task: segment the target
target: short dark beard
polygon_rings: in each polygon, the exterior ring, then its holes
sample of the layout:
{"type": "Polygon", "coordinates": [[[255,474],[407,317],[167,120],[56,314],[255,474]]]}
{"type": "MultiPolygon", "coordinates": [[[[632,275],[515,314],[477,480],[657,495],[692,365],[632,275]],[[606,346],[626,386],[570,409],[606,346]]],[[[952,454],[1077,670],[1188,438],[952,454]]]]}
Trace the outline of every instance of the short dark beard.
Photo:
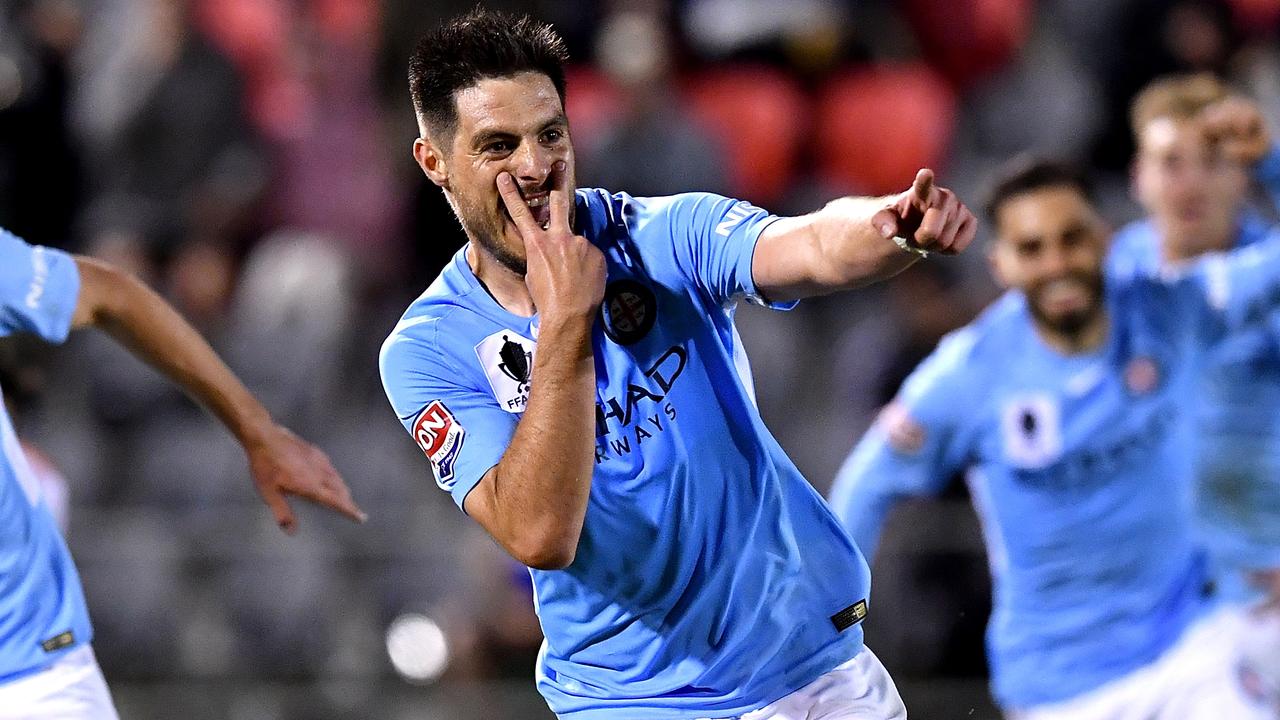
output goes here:
{"type": "Polygon", "coordinates": [[[1078,340],[1083,333],[1103,313],[1103,302],[1104,282],[1101,274],[1073,274],[1073,278],[1082,282],[1088,287],[1092,302],[1079,312],[1070,314],[1064,317],[1050,318],[1042,310],[1038,303],[1031,297],[1027,297],[1027,305],[1036,323],[1068,338],[1073,341],[1078,340]]]}

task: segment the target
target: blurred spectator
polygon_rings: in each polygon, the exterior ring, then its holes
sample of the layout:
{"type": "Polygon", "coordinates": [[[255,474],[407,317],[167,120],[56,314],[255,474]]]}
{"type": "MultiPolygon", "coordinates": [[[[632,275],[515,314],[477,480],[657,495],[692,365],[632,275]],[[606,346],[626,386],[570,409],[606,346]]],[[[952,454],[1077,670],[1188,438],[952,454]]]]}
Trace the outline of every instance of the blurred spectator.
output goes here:
{"type": "Polygon", "coordinates": [[[1093,161],[1104,169],[1120,169],[1127,165],[1134,151],[1128,123],[1127,110],[1134,95],[1156,77],[1172,73],[1208,71],[1221,76],[1227,72],[1233,53],[1240,45],[1239,34],[1233,20],[1230,6],[1223,0],[1137,0],[1126,6],[1113,31],[1112,40],[1117,50],[1099,70],[1105,93],[1104,107],[1106,129],[1094,150],[1093,161]]]}
{"type": "Polygon", "coordinates": [[[261,2],[257,0],[201,0],[197,15],[201,24],[249,79],[251,117],[269,144],[273,169],[268,196],[267,225],[321,233],[349,251],[349,258],[369,277],[384,278],[400,267],[396,242],[406,192],[392,173],[393,148],[384,135],[374,81],[380,8],[374,0],[308,0],[304,2],[261,2]]]}
{"type": "Polygon", "coordinates": [[[82,19],[78,4],[70,0],[33,0],[6,4],[0,10],[0,137],[7,140],[0,144],[0,225],[19,235],[38,239],[44,244],[65,248],[73,246],[72,223],[81,201],[82,168],[68,128],[68,105],[71,88],[70,58],[81,36],[82,19]]]}
{"type": "Polygon", "coordinates": [[[184,0],[107,0],[85,22],[87,34],[78,58],[80,77],[76,118],[90,165],[94,197],[82,224],[93,240],[118,231],[141,243],[152,259],[166,259],[192,239],[223,245],[245,231],[250,207],[263,188],[263,165],[243,118],[240,80],[228,60],[188,27],[188,3],[184,0]]]}
{"type": "Polygon", "coordinates": [[[580,181],[585,185],[613,188],[639,196],[672,194],[687,191],[725,192],[724,167],[729,160],[712,137],[689,117],[680,103],[672,101],[679,95],[672,78],[672,41],[661,18],[654,12],[622,11],[609,16],[604,23],[597,42],[597,56],[601,69],[617,90],[617,108],[601,135],[583,149],[578,159],[580,181]]]}

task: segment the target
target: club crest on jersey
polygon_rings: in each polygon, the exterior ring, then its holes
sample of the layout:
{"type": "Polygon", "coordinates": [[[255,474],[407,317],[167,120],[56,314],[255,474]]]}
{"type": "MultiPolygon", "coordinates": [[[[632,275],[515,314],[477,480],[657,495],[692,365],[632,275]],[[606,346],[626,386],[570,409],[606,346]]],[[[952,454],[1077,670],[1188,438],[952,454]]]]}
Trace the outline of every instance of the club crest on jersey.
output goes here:
{"type": "Polygon", "coordinates": [[[1049,394],[1037,393],[1015,397],[1006,403],[1003,410],[1001,424],[1005,454],[1010,463],[1023,468],[1032,469],[1044,468],[1059,458],[1062,452],[1062,443],[1059,405],[1049,394]]]}
{"type": "Polygon", "coordinates": [[[509,330],[503,330],[489,336],[475,346],[475,351],[498,403],[507,412],[517,414],[524,412],[528,399],[536,345],[534,341],[509,330]]]}
{"type": "Polygon", "coordinates": [[[419,415],[413,424],[412,437],[429,459],[439,486],[450,491],[454,478],[455,463],[465,438],[465,430],[443,403],[437,400],[430,403],[419,415]]]}
{"type": "Polygon", "coordinates": [[[1124,380],[1126,388],[1131,395],[1140,396],[1149,394],[1158,387],[1160,380],[1160,369],[1152,358],[1144,356],[1138,356],[1129,361],[1124,371],[1124,380]]]}
{"type": "Polygon", "coordinates": [[[655,295],[648,287],[634,280],[622,279],[610,283],[606,288],[601,308],[604,329],[609,338],[619,345],[630,345],[645,337],[652,328],[656,320],[657,306],[655,295]]]}

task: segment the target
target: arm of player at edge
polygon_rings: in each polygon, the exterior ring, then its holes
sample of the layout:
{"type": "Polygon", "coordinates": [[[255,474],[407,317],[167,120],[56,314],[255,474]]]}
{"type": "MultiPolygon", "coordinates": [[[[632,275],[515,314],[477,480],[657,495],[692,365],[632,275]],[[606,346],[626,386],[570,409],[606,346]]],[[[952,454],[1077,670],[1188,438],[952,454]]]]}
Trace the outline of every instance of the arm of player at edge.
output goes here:
{"type": "Polygon", "coordinates": [[[503,200],[524,241],[527,255],[526,285],[540,315],[538,345],[528,402],[510,443],[497,465],[486,473],[464,501],[464,509],[513,557],[531,568],[560,570],[573,562],[583,525],[594,466],[595,432],[595,369],[591,340],[592,326],[604,292],[605,266],[603,254],[583,237],[574,235],[568,220],[573,196],[566,186],[567,174],[560,163],[555,171],[558,177],[550,196],[551,217],[546,229],[539,228],[508,173],[498,176],[498,186],[503,200]]]}
{"type": "Polygon", "coordinates": [[[976,232],[976,219],[952,191],[936,186],[933,170],[921,169],[909,189],[897,195],[880,198],[860,197],[839,198],[812,214],[780,219],[762,231],[752,261],[752,274],[757,290],[771,301],[786,301],[855,288],[896,275],[919,259],[918,255],[905,251],[891,240],[899,235],[918,248],[942,254],[957,254],[970,244],[976,232]]]}
{"type": "Polygon", "coordinates": [[[170,305],[142,282],[98,260],[79,256],[75,258],[81,281],[72,328],[91,326],[102,330],[171,379],[216,416],[237,439],[247,455],[255,487],[283,530],[291,534],[296,531],[297,521],[286,497],[297,496],[362,522],[366,516],[354,503],[347,487],[322,451],[278,424],[201,337],[170,305]]]}

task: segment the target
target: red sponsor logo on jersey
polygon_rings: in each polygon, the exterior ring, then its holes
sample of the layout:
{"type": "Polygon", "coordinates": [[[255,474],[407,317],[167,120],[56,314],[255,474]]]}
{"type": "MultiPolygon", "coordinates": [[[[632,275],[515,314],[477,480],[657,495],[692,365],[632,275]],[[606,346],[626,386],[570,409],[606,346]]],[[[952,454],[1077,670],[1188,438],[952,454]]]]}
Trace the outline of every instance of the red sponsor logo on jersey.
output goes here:
{"type": "Polygon", "coordinates": [[[465,435],[465,431],[444,404],[437,400],[429,404],[422,412],[414,423],[412,433],[413,439],[423,451],[431,462],[439,483],[443,485],[453,479],[454,463],[461,448],[465,435]]]}
{"type": "Polygon", "coordinates": [[[1139,356],[1131,360],[1124,372],[1125,383],[1130,393],[1138,396],[1148,394],[1155,390],[1160,381],[1160,371],[1153,359],[1139,356]]]}

